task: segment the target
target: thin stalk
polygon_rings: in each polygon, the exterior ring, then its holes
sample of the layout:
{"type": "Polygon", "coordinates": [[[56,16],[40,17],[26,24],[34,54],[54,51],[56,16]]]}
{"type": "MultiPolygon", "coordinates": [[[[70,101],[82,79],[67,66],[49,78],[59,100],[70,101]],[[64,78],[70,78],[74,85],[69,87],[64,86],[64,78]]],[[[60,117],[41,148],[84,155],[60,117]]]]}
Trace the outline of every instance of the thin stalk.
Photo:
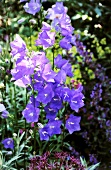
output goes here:
{"type": "MultiPolygon", "coordinates": [[[[65,131],[65,121],[66,123],[64,112],[63,113],[63,127],[62,140],[62,151],[63,149],[64,143],[65,131]]],[[[64,105],[64,107],[65,107],[65,106],[64,105]]],[[[65,109],[64,110],[65,112],[65,109]]]]}
{"type": "MultiPolygon", "coordinates": [[[[26,151],[24,149],[24,170],[26,170],[26,151]]],[[[25,141],[27,139],[26,126],[26,118],[25,121],[25,141]]],[[[25,105],[27,105],[27,99],[28,101],[27,96],[27,89],[26,87],[26,91],[25,102],[26,102],[25,105]]]]}
{"type": "Polygon", "coordinates": [[[54,71],[54,48],[52,48],[53,56],[53,61],[52,68],[54,71]]]}
{"type": "Polygon", "coordinates": [[[18,118],[17,109],[16,96],[16,88],[14,84],[14,109],[16,122],[16,126],[18,127],[18,118]]]}
{"type": "MultiPolygon", "coordinates": [[[[36,123],[34,121],[34,151],[36,155],[36,123]]],[[[32,92],[34,99],[34,109],[35,107],[35,102],[34,89],[34,83],[32,89],[33,87],[32,92]]],[[[33,79],[31,80],[33,81],[33,79]]],[[[33,83],[34,82],[32,82],[32,83],[33,83]]]]}
{"type": "Polygon", "coordinates": [[[36,123],[34,123],[34,150],[36,154],[36,123]]]}
{"type": "Polygon", "coordinates": [[[32,46],[31,41],[32,30],[32,26],[30,22],[29,28],[30,32],[30,48],[32,46]]]}

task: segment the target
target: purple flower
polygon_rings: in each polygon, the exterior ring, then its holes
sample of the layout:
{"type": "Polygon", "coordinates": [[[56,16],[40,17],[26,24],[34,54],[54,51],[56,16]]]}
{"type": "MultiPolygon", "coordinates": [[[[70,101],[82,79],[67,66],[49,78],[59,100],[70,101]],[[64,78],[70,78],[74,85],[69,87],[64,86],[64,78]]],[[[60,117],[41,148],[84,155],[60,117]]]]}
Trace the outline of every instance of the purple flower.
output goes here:
{"type": "Polygon", "coordinates": [[[63,2],[56,2],[56,3],[53,7],[53,9],[56,14],[60,14],[64,13],[64,9],[63,2]]]}
{"type": "Polygon", "coordinates": [[[13,77],[13,80],[16,80],[15,84],[22,87],[25,87],[32,82],[30,82],[30,77],[34,72],[34,70],[36,62],[35,62],[30,58],[26,58],[22,59],[19,63],[17,63],[15,68],[11,70],[11,73],[13,77]]]}
{"type": "Polygon", "coordinates": [[[55,81],[60,84],[63,84],[66,80],[66,75],[65,71],[61,69],[57,74],[55,77],[55,81]]]}
{"type": "Polygon", "coordinates": [[[69,87],[65,87],[62,89],[61,96],[63,101],[70,102],[71,94],[71,89],[67,88],[69,87]]]}
{"type": "Polygon", "coordinates": [[[62,123],[62,121],[58,120],[50,120],[46,126],[48,127],[48,132],[50,136],[50,137],[56,134],[60,134],[61,132],[61,128],[60,127],[62,123]]]}
{"type": "Polygon", "coordinates": [[[49,136],[50,137],[48,133],[48,129],[50,129],[46,126],[42,128],[39,130],[40,138],[40,140],[49,140],[49,136]]]}
{"type": "Polygon", "coordinates": [[[44,80],[39,72],[38,72],[34,74],[34,79],[32,81],[32,87],[33,87],[35,91],[39,91],[43,89],[44,85],[44,80]]]}
{"type": "Polygon", "coordinates": [[[25,20],[25,18],[22,18],[17,21],[19,25],[20,24],[23,23],[25,20]]]}
{"type": "Polygon", "coordinates": [[[54,77],[55,79],[56,73],[52,70],[51,66],[52,67],[50,63],[47,63],[44,67],[44,69],[42,73],[42,75],[43,79],[47,82],[55,82],[54,77]]]}
{"type": "Polygon", "coordinates": [[[40,110],[39,109],[34,107],[32,103],[31,104],[27,104],[26,108],[22,111],[22,114],[24,118],[25,118],[28,123],[33,122],[38,122],[38,119],[40,110]]]}
{"type": "Polygon", "coordinates": [[[111,120],[107,120],[106,122],[106,126],[111,127],[111,120]]]}
{"type": "Polygon", "coordinates": [[[36,47],[38,45],[42,45],[44,49],[48,49],[46,48],[53,46],[55,41],[55,32],[47,31],[48,30],[43,30],[40,34],[39,32],[38,39],[36,41],[36,45],[35,43],[36,47]]]}
{"type": "Polygon", "coordinates": [[[36,101],[43,102],[41,103],[45,104],[49,103],[54,96],[54,93],[51,85],[49,84],[48,83],[45,87],[38,92],[38,95],[36,99],[38,100],[36,101]]]}
{"type": "Polygon", "coordinates": [[[54,20],[56,18],[60,18],[63,14],[67,12],[67,8],[63,6],[63,2],[56,2],[56,4],[51,7],[53,8],[49,8],[48,11],[48,15],[46,17],[47,19],[54,20]]]}
{"type": "Polygon", "coordinates": [[[33,95],[30,97],[30,99],[29,103],[36,107],[39,107],[40,105],[40,104],[33,95]]]}
{"type": "Polygon", "coordinates": [[[66,126],[65,124],[66,130],[67,128],[70,134],[71,134],[75,131],[79,131],[80,129],[80,123],[79,125],[81,118],[82,117],[78,117],[71,114],[70,116],[66,121],[66,126]]]}
{"type": "Polygon", "coordinates": [[[95,154],[89,154],[90,162],[94,164],[96,164],[98,162],[95,154]]]}
{"type": "Polygon", "coordinates": [[[64,36],[66,36],[70,34],[70,35],[72,34],[74,29],[71,25],[71,21],[69,16],[65,13],[67,13],[67,8],[63,6],[63,2],[56,2],[56,4],[51,7],[53,8],[49,8],[48,11],[48,16],[47,14],[46,18],[52,20],[52,24],[51,24],[54,29],[59,32],[64,36]]]}
{"type": "Polygon", "coordinates": [[[25,42],[23,41],[21,37],[17,34],[15,40],[10,43],[11,49],[12,49],[11,53],[13,57],[17,58],[21,56],[23,59],[23,56],[25,56],[27,51],[25,42]]]}
{"type": "Polygon", "coordinates": [[[26,2],[28,0],[20,0],[20,2],[26,2]]]}
{"type": "Polygon", "coordinates": [[[61,41],[60,39],[60,44],[59,42],[60,47],[64,49],[69,50],[73,47],[72,46],[69,41],[65,36],[61,41]]]}
{"type": "Polygon", "coordinates": [[[30,0],[30,2],[25,4],[24,6],[23,6],[26,12],[30,14],[34,15],[38,12],[39,12],[41,7],[40,0],[30,0]]]}
{"type": "Polygon", "coordinates": [[[54,27],[56,31],[58,31],[64,36],[70,36],[68,35],[72,36],[74,28],[72,27],[70,17],[65,13],[59,18],[55,18],[52,22],[52,27],[54,27]]]}
{"type": "MultiPolygon", "coordinates": [[[[22,87],[26,88],[29,83],[30,85],[30,80],[29,76],[26,76],[22,77],[22,78],[15,81],[14,84],[20,87],[22,87]]],[[[12,80],[13,80],[13,79],[12,78],[12,80]]]]}
{"type": "Polygon", "coordinates": [[[59,110],[63,107],[61,97],[60,96],[56,94],[52,99],[50,103],[50,107],[54,109],[58,109],[59,110]]]}
{"type": "Polygon", "coordinates": [[[41,29],[43,32],[43,30],[46,31],[50,31],[51,30],[51,26],[47,23],[46,22],[42,22],[42,26],[43,25],[41,29]]]}
{"type": "Polygon", "coordinates": [[[54,60],[54,64],[55,64],[57,68],[64,70],[67,76],[72,77],[73,77],[72,68],[72,67],[68,60],[64,59],[62,59],[62,57],[59,53],[58,55],[54,60]]]}
{"type": "Polygon", "coordinates": [[[40,140],[49,140],[49,136],[50,137],[56,134],[60,134],[61,132],[61,128],[60,127],[62,123],[62,121],[58,120],[52,120],[48,122],[44,127],[39,130],[40,138],[40,140]]]}
{"type": "Polygon", "coordinates": [[[0,112],[2,112],[6,110],[5,106],[2,104],[0,104],[0,112]]]}
{"type": "Polygon", "coordinates": [[[7,118],[9,114],[10,113],[6,110],[3,111],[1,116],[4,118],[7,118]]]}
{"type": "Polygon", "coordinates": [[[42,65],[49,63],[49,60],[46,58],[45,53],[46,52],[37,52],[33,51],[31,55],[32,55],[32,59],[35,64],[36,67],[37,65],[38,70],[36,71],[41,70],[38,68],[42,65]]]}
{"type": "Polygon", "coordinates": [[[72,67],[70,63],[67,63],[63,65],[61,69],[63,69],[65,72],[67,76],[72,77],[73,77],[72,67]]]}
{"type": "Polygon", "coordinates": [[[46,119],[50,119],[49,120],[53,119],[53,121],[56,117],[58,110],[57,108],[53,108],[49,105],[51,104],[47,104],[44,108],[44,109],[46,113],[46,119]]]}
{"type": "Polygon", "coordinates": [[[72,110],[76,110],[74,111],[78,112],[79,108],[83,107],[84,105],[83,99],[84,97],[82,93],[77,90],[79,89],[75,90],[74,89],[72,90],[71,91],[71,98],[69,103],[72,110]]]}
{"type": "Polygon", "coordinates": [[[54,58],[54,63],[57,68],[61,69],[61,67],[67,63],[68,63],[68,60],[64,59],[62,59],[62,57],[59,53],[55,59],[54,58]]]}
{"type": "Polygon", "coordinates": [[[7,138],[3,140],[2,139],[2,143],[6,149],[8,148],[13,149],[14,147],[14,142],[12,138],[7,138]]]}

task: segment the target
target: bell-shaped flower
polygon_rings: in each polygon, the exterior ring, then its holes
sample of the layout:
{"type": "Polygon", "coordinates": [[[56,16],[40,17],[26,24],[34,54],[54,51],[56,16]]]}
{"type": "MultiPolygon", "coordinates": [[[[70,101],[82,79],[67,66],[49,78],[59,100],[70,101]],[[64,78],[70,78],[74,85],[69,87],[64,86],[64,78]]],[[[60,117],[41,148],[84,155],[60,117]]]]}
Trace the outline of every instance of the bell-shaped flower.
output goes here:
{"type": "Polygon", "coordinates": [[[40,11],[41,7],[40,0],[30,0],[29,4],[28,2],[23,6],[26,12],[30,14],[34,15],[40,11]]]}
{"type": "Polygon", "coordinates": [[[22,114],[24,118],[25,118],[28,123],[34,122],[38,122],[39,112],[40,112],[39,108],[34,107],[33,103],[29,103],[29,105],[28,103],[26,107],[22,112],[22,114]]]}
{"type": "Polygon", "coordinates": [[[81,117],[75,116],[71,114],[70,116],[66,121],[65,128],[66,126],[66,128],[69,132],[71,134],[75,131],[79,131],[80,129],[80,123],[81,117]]]}

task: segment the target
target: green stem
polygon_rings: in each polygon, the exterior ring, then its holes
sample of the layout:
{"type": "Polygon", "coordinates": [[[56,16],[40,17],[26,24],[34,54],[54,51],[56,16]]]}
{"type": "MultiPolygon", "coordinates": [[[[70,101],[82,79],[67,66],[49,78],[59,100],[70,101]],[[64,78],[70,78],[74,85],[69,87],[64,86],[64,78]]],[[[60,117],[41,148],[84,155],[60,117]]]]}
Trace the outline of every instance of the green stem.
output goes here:
{"type": "Polygon", "coordinates": [[[54,71],[54,47],[52,48],[53,56],[53,61],[52,68],[54,71]]]}
{"type": "Polygon", "coordinates": [[[16,105],[17,107],[16,98],[16,86],[14,84],[14,109],[15,113],[16,125],[18,128],[18,120],[17,109],[16,105]]]}
{"type": "MultiPolygon", "coordinates": [[[[64,143],[65,131],[65,121],[66,123],[64,112],[65,112],[65,108],[63,114],[63,127],[62,140],[62,151],[63,149],[64,143]]],[[[65,107],[65,106],[64,105],[64,107],[65,107]]]]}
{"type": "MultiPolygon", "coordinates": [[[[24,170],[26,170],[26,151],[24,149],[24,170]]],[[[25,105],[27,105],[27,99],[28,101],[27,96],[27,89],[26,87],[25,100],[25,105]]],[[[26,125],[26,118],[25,121],[25,140],[27,140],[26,125]]]]}
{"type": "MultiPolygon", "coordinates": [[[[34,151],[36,155],[36,123],[34,123],[34,151]]],[[[35,107],[35,102],[34,89],[34,83],[33,85],[33,90],[32,94],[33,92],[34,102],[34,109],[35,107]]],[[[32,79],[32,81],[33,81],[33,80],[32,79]]]]}

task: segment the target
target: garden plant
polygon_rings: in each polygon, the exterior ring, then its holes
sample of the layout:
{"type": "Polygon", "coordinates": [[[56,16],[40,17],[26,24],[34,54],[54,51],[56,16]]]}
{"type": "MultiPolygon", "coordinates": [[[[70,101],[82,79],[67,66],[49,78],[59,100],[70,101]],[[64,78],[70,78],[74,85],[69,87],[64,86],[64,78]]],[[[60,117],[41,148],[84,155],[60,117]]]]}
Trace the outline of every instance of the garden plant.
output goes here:
{"type": "MultiPolygon", "coordinates": [[[[0,146],[0,169],[3,170],[74,170],[93,170],[101,168],[107,169],[111,167],[111,162],[110,158],[111,150],[111,132],[110,107],[111,95],[110,86],[111,82],[110,78],[107,74],[107,69],[106,65],[102,66],[101,61],[95,57],[95,50],[93,54],[93,47],[98,44],[97,49],[98,57],[100,52],[105,56],[105,49],[111,51],[109,47],[102,49],[97,38],[93,36],[94,40],[91,47],[83,44],[82,39],[84,36],[82,30],[78,32],[73,26],[73,20],[77,20],[77,16],[71,18],[69,17],[71,5],[67,4],[73,1],[63,1],[31,0],[21,0],[16,2],[13,0],[10,2],[6,0],[1,0],[0,5],[2,6],[0,16],[0,103],[0,137],[1,141],[0,146]]],[[[102,39],[101,44],[105,44],[107,39],[102,39]]],[[[81,6],[80,2],[75,1],[73,2],[81,6]]]]}

